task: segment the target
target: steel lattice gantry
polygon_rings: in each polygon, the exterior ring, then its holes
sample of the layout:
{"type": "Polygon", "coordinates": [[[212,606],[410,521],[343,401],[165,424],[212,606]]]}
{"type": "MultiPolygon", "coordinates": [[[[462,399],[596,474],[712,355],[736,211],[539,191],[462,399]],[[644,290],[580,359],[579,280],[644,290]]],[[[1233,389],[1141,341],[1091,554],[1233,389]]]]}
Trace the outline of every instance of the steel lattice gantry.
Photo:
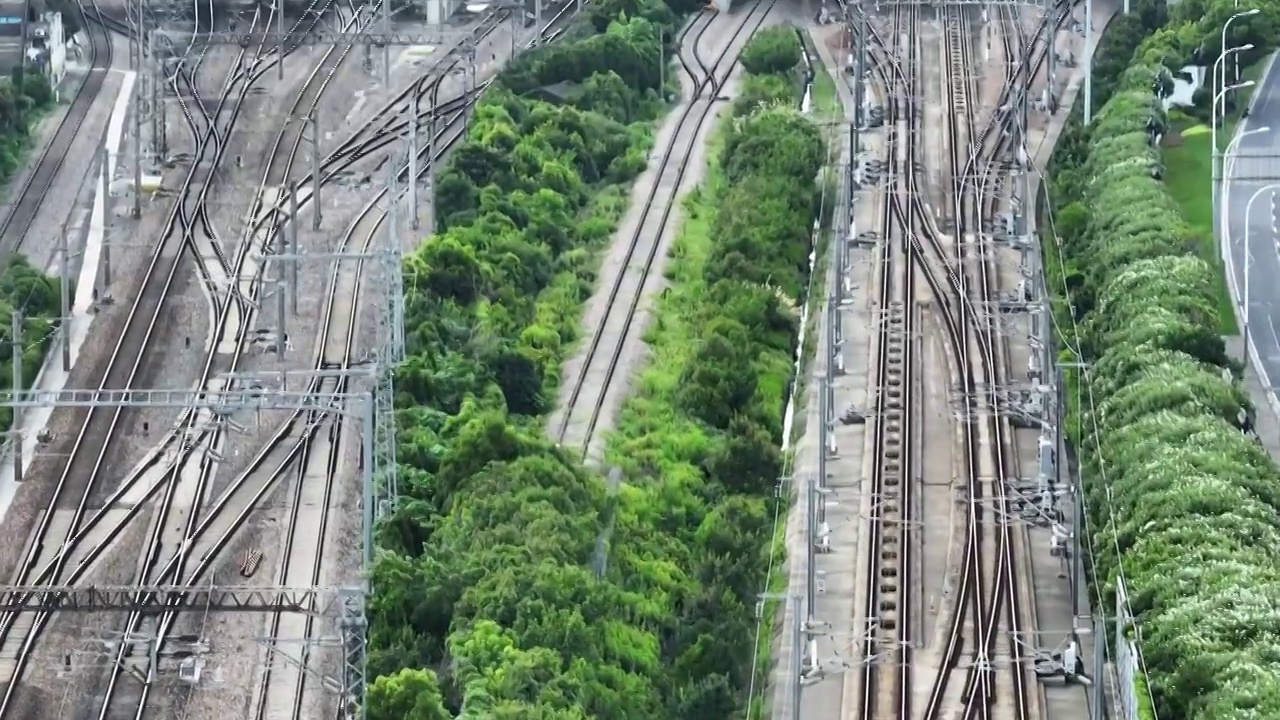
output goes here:
{"type": "Polygon", "coordinates": [[[371,379],[383,371],[374,364],[350,370],[284,371],[227,374],[220,376],[228,389],[212,391],[196,390],[16,390],[0,396],[0,406],[17,410],[44,407],[154,407],[208,410],[223,418],[238,412],[265,410],[313,410],[360,419],[361,450],[366,459],[362,468],[363,582],[360,587],[325,588],[182,586],[0,586],[0,611],[33,612],[86,612],[182,609],[241,612],[282,612],[315,615],[336,614],[343,647],[343,686],[350,717],[360,717],[365,705],[368,573],[372,552],[375,463],[374,442],[375,400],[372,392],[309,392],[292,388],[307,387],[317,378],[371,379]]]}

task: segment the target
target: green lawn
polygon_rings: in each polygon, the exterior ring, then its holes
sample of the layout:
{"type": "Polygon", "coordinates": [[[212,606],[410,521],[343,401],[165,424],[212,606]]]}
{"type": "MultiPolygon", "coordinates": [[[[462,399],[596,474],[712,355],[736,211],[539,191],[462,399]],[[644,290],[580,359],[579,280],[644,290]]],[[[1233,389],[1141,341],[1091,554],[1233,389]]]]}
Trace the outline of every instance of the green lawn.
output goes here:
{"type": "Polygon", "coordinates": [[[843,114],[841,101],[839,97],[835,79],[830,75],[825,65],[816,64],[812,93],[812,108],[815,115],[821,120],[836,120],[843,114]]]}
{"type": "MultiPolygon", "coordinates": [[[[1221,332],[1227,335],[1237,334],[1238,329],[1212,227],[1212,204],[1210,192],[1211,164],[1211,129],[1203,123],[1174,111],[1171,115],[1170,139],[1163,151],[1166,184],[1171,194],[1179,204],[1186,219],[1199,233],[1200,239],[1197,255],[1219,269],[1216,292],[1221,332]]],[[[1239,111],[1226,118],[1225,127],[1219,127],[1219,145],[1224,149],[1239,120],[1239,111]]],[[[1260,80],[1266,62],[1261,62],[1244,70],[1242,74],[1247,79],[1260,80]]],[[[1242,97],[1238,107],[1246,108],[1253,88],[1242,90],[1242,97]]]]}

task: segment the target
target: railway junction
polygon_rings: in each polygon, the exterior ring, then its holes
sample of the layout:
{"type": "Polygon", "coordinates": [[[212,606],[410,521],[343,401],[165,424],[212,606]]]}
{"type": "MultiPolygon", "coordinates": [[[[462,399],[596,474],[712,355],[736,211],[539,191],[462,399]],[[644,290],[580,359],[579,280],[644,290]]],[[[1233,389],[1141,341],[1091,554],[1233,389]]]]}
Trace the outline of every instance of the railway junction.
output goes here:
{"type": "Polygon", "coordinates": [[[834,255],[805,427],[790,482],[795,501],[787,523],[787,592],[762,596],[779,607],[782,620],[768,692],[773,718],[1097,718],[1109,699],[1098,634],[1115,632],[1093,623],[1077,547],[1079,507],[1063,444],[1053,334],[1031,202],[1066,112],[1085,85],[1074,60],[1089,57],[1083,26],[1104,24],[1111,10],[1074,4],[885,2],[875,8],[847,5],[833,28],[813,33],[820,56],[845,58],[851,72],[839,91],[845,111],[834,220],[834,255]]]}
{"type": "Polygon", "coordinates": [[[90,47],[88,76],[5,221],[4,252],[43,252],[44,232],[31,231],[63,184],[83,186],[72,202],[82,216],[62,233],[87,235],[83,250],[57,252],[68,317],[73,303],[93,318],[89,340],[68,322],[63,363],[12,403],[20,414],[48,425],[12,439],[11,495],[2,532],[26,552],[7,556],[4,571],[13,581],[0,630],[0,666],[6,679],[0,717],[135,716],[180,707],[185,716],[321,717],[356,712],[361,701],[368,531],[395,493],[388,372],[403,343],[396,318],[401,254],[431,228],[429,170],[461,134],[474,97],[505,62],[533,41],[551,42],[570,16],[563,5],[525,12],[501,3],[438,25],[393,21],[377,4],[313,3],[307,8],[227,7],[197,4],[83,4],[90,47]],[[117,107],[86,152],[78,132],[91,108],[117,107]],[[61,167],[73,147],[94,159],[74,169],[61,167]],[[134,103],[106,96],[121,85],[133,89],[134,103]]]}
{"type": "MultiPolygon", "coordinates": [[[[473,102],[504,64],[530,45],[553,42],[581,9],[580,2],[494,3],[442,20],[442,9],[420,8],[427,22],[394,15],[389,4],[315,0],[278,7],[86,0],[87,77],[0,229],[0,253],[46,250],[53,214],[76,217],[55,241],[86,238],[54,254],[64,287],[65,332],[37,386],[16,393],[3,542],[22,551],[0,559],[9,587],[0,593],[0,718],[77,717],[302,718],[358,715],[364,688],[365,607],[372,527],[397,497],[390,367],[404,356],[402,255],[434,228],[432,170],[463,131],[473,102]]],[[[814,39],[814,62],[834,76],[844,115],[829,124],[835,199],[823,224],[835,229],[805,426],[791,478],[785,594],[761,598],[783,621],[767,685],[754,686],[775,719],[984,717],[1035,720],[1094,718],[1102,703],[1088,601],[1080,596],[1074,485],[1064,470],[1056,375],[1031,198],[1062,118],[1081,86],[1073,58],[1090,56],[1080,27],[1100,28],[1109,12],[1075,3],[882,2],[873,6],[757,0],[693,16],[673,42],[681,99],[659,128],[583,315],[584,341],[569,363],[548,434],[569,452],[594,466],[645,355],[645,334],[689,193],[705,181],[708,136],[740,85],[739,53],[757,30],[789,22],[814,39]],[[814,26],[819,9],[840,22],[814,26]]]]}

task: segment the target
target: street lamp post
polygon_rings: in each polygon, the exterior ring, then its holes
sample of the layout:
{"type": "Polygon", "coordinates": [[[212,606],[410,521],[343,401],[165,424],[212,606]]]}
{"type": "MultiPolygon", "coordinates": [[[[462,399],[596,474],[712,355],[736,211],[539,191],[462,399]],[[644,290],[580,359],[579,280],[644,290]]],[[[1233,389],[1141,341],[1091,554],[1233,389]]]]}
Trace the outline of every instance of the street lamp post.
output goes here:
{"type": "Polygon", "coordinates": [[[1231,23],[1240,18],[1258,14],[1260,10],[1255,8],[1240,12],[1236,12],[1224,22],[1221,33],[1220,53],[1213,65],[1211,88],[1212,105],[1211,110],[1212,155],[1211,160],[1211,203],[1215,216],[1214,220],[1216,225],[1217,219],[1218,203],[1215,184],[1219,175],[1219,165],[1216,156],[1218,150],[1217,139],[1217,124],[1219,116],[1218,102],[1221,95],[1219,88],[1225,85],[1225,67],[1221,70],[1222,80],[1219,79],[1219,67],[1223,65],[1225,57],[1232,52],[1227,46],[1227,34],[1231,23]]]}
{"type": "MultiPolygon", "coordinates": [[[[1219,67],[1223,65],[1226,58],[1235,54],[1253,49],[1254,45],[1251,43],[1223,50],[1213,65],[1212,103],[1211,114],[1212,147],[1215,152],[1218,150],[1217,133],[1219,115],[1218,110],[1221,94],[1218,80],[1219,74],[1219,67]]],[[[1222,72],[1225,80],[1225,67],[1222,72]]]]}
{"type": "Polygon", "coordinates": [[[1218,72],[1218,67],[1228,53],[1227,42],[1227,33],[1231,23],[1240,18],[1256,15],[1261,11],[1256,8],[1244,11],[1235,13],[1225,21],[1221,33],[1220,53],[1214,65],[1213,82],[1213,92],[1217,92],[1219,85],[1226,85],[1225,78],[1225,68],[1223,69],[1221,82],[1219,81],[1218,72]]]}
{"type": "MultiPolygon", "coordinates": [[[[1220,197],[1225,176],[1225,161],[1220,159],[1217,147],[1216,118],[1212,128],[1211,151],[1211,206],[1215,227],[1219,223],[1220,209],[1223,201],[1220,197]]],[[[1214,95],[1214,106],[1216,107],[1219,99],[1228,92],[1238,89],[1253,86],[1256,82],[1248,79],[1247,81],[1224,87],[1214,95]]],[[[1253,134],[1253,130],[1246,133],[1240,133],[1228,143],[1227,150],[1228,154],[1239,139],[1246,134],[1253,134]]]]}

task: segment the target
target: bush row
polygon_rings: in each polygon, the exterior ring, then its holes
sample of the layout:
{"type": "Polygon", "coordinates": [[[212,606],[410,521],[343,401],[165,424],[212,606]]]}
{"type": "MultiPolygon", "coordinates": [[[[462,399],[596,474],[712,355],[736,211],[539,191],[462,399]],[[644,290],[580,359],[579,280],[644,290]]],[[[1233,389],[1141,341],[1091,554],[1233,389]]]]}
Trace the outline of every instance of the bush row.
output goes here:
{"type": "MultiPolygon", "coordinates": [[[[1079,353],[1090,368],[1085,378],[1093,402],[1079,409],[1074,442],[1080,449],[1093,537],[1094,565],[1102,597],[1108,598],[1121,568],[1140,629],[1147,676],[1159,717],[1166,719],[1280,718],[1280,472],[1242,425],[1249,404],[1235,380],[1240,366],[1226,356],[1214,301],[1215,268],[1191,254],[1197,239],[1164,185],[1159,141],[1166,124],[1162,101],[1171,90],[1174,76],[1194,57],[1217,58],[1221,23],[1237,10],[1231,2],[1220,0],[1166,6],[1153,2],[1136,4],[1133,15],[1114,20],[1098,52],[1097,83],[1106,102],[1088,129],[1073,121],[1055,154],[1052,190],[1057,234],[1066,264],[1058,270],[1071,296],[1061,319],[1080,323],[1079,353]]],[[[1272,4],[1259,16],[1233,25],[1234,43],[1254,42],[1263,49],[1279,15],[1272,4]]]]}
{"type": "Polygon", "coordinates": [[[38,72],[29,69],[21,75],[16,68],[9,77],[0,81],[0,181],[7,180],[19,167],[25,149],[29,146],[31,127],[41,112],[48,109],[53,104],[54,98],[46,77],[38,72]]]}
{"type": "MultiPolygon", "coordinates": [[[[405,261],[407,360],[396,370],[400,504],[378,531],[371,604],[369,717],[373,720],[458,718],[630,719],[727,718],[741,702],[741,678],[732,659],[750,645],[737,620],[716,610],[723,603],[749,606],[758,587],[737,591],[731,572],[758,572],[755,557],[739,556],[737,507],[753,511],[763,502],[722,503],[685,487],[694,477],[636,476],[620,498],[609,499],[603,481],[545,438],[542,417],[553,405],[562,362],[578,337],[581,307],[594,288],[598,256],[627,203],[627,184],[644,168],[661,102],[658,87],[659,37],[673,38],[680,6],[648,0],[596,0],[589,8],[589,23],[555,46],[528,53],[503,75],[478,107],[463,143],[456,149],[436,185],[442,230],[405,261]],[[597,547],[615,522],[606,564],[597,547]]],[[[758,313],[720,324],[735,359],[756,339],[742,336],[779,305],[774,292],[750,288],[737,272],[766,255],[789,285],[796,285],[790,234],[762,235],[748,227],[736,245],[719,251],[723,288],[742,288],[740,304],[761,303],[758,313]]],[[[774,158],[785,141],[788,169],[804,168],[793,152],[809,148],[793,121],[774,129],[763,116],[735,131],[732,173],[741,182],[763,182],[755,155],[774,158]]],[[[720,392],[739,399],[723,364],[688,371],[686,388],[713,403],[720,392]]],[[[817,166],[789,186],[773,213],[794,213],[817,166]]],[[[768,424],[774,412],[740,404],[730,421],[768,424]]],[[[709,338],[701,352],[710,358],[723,348],[709,338]]],[[[782,343],[788,331],[781,327],[771,340],[782,343]]],[[[738,236],[738,224],[722,235],[738,236]]]]}

